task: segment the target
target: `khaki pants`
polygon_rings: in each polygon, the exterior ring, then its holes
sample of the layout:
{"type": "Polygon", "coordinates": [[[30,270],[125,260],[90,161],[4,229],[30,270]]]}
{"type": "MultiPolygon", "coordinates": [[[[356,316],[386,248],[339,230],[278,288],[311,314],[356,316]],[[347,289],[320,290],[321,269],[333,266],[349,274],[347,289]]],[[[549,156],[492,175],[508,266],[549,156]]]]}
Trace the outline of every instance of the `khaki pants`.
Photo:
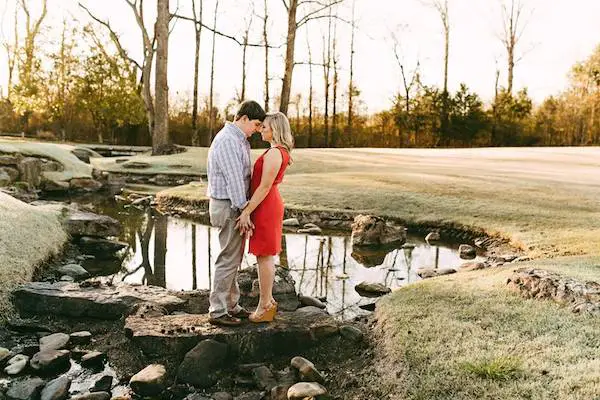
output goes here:
{"type": "Polygon", "coordinates": [[[219,228],[219,234],[220,252],[216,258],[214,276],[209,301],[210,301],[209,314],[211,318],[217,318],[228,313],[229,311],[238,312],[241,308],[238,304],[240,293],[237,278],[238,271],[242,261],[245,242],[245,238],[235,229],[236,219],[239,215],[239,211],[232,209],[230,200],[224,200],[210,199],[209,206],[209,212],[211,225],[219,228]]]}

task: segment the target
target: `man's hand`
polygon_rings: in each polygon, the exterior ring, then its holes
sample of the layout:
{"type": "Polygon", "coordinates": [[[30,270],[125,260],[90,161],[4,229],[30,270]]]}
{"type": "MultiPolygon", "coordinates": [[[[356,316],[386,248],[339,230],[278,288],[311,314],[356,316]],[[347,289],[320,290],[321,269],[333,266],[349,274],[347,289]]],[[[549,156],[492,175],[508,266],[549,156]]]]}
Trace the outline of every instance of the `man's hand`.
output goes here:
{"type": "Polygon", "coordinates": [[[236,229],[240,230],[240,235],[247,235],[248,238],[248,232],[250,232],[250,236],[251,236],[255,227],[251,220],[250,215],[249,213],[242,211],[241,215],[236,219],[237,223],[236,224],[236,229]]]}

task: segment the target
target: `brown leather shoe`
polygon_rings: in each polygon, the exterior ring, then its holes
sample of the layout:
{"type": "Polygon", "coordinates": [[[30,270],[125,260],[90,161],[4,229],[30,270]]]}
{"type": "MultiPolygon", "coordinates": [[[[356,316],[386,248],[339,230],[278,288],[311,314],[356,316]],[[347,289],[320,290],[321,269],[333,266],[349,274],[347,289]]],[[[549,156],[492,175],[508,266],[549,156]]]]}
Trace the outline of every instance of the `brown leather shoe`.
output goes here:
{"type": "Polygon", "coordinates": [[[237,312],[230,311],[229,314],[234,317],[242,319],[247,319],[250,315],[251,313],[244,308],[243,307],[237,312]]]}
{"type": "Polygon", "coordinates": [[[209,318],[209,323],[213,325],[228,326],[238,326],[242,323],[241,319],[232,316],[228,314],[226,314],[219,317],[213,318],[209,318]]]}

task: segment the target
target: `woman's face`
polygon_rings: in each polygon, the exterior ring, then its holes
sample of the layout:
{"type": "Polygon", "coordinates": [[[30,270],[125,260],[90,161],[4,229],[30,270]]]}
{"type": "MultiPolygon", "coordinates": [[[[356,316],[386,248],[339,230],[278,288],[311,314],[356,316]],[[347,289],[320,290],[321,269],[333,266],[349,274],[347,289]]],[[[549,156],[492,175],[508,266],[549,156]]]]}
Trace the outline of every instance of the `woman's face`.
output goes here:
{"type": "Polygon", "coordinates": [[[265,121],[262,126],[261,130],[261,134],[262,140],[267,142],[271,142],[273,138],[273,132],[268,121],[265,121]]]}

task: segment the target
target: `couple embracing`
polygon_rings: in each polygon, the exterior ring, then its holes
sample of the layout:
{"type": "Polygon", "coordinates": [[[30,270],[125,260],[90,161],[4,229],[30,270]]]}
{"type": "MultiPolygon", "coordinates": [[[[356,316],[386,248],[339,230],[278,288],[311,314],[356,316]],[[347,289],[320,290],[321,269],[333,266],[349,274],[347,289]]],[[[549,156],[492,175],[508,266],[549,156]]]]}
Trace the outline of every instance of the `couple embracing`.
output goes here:
{"type": "Polygon", "coordinates": [[[277,311],[277,304],[272,294],[275,271],[274,256],[280,254],[284,205],[277,186],[282,181],[286,168],[292,161],[290,155],[293,145],[293,138],[288,118],[281,112],[266,114],[262,107],[252,100],[241,103],[233,122],[226,122],[225,126],[215,137],[209,150],[207,163],[209,210],[211,224],[219,229],[220,252],[217,257],[210,299],[209,322],[216,325],[233,326],[241,324],[241,318],[247,318],[254,323],[271,322],[277,311]],[[260,298],[256,310],[250,313],[238,304],[240,297],[237,275],[242,261],[245,243],[249,237],[249,252],[257,257],[260,289],[260,298]],[[261,134],[262,139],[271,145],[256,161],[252,169],[249,139],[256,132],[261,134]]]}

